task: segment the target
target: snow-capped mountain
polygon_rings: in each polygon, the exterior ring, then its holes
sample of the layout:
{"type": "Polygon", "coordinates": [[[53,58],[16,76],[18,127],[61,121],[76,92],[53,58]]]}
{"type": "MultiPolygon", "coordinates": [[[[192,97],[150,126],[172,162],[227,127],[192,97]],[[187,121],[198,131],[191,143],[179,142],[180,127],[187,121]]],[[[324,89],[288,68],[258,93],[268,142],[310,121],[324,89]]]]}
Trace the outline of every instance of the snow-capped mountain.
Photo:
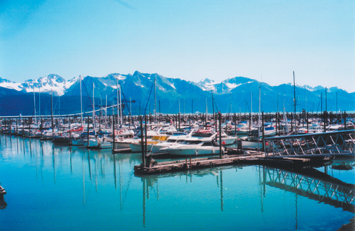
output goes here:
{"type": "Polygon", "coordinates": [[[39,79],[31,79],[27,80],[22,83],[17,83],[4,79],[0,79],[0,87],[17,90],[17,91],[36,92],[48,92],[48,93],[52,91],[57,95],[62,96],[71,85],[75,83],[78,79],[79,78],[74,78],[68,81],[61,77],[61,76],[53,74],[49,74],[48,76],[37,78],[39,79]]]}
{"type": "MultiPolygon", "coordinates": [[[[204,79],[197,83],[176,78],[168,78],[155,73],[142,73],[137,71],[132,74],[113,73],[103,77],[97,77],[87,76],[82,79],[82,94],[84,111],[92,107],[92,97],[95,92],[95,106],[105,105],[107,97],[107,105],[117,104],[118,83],[121,88],[123,102],[137,102],[132,107],[132,113],[136,115],[150,112],[157,107],[158,112],[167,113],[193,113],[197,111],[205,111],[207,102],[208,111],[234,112],[238,109],[245,112],[258,110],[259,92],[259,85],[261,89],[261,103],[263,111],[274,111],[281,110],[281,105],[285,106],[286,110],[293,110],[294,88],[292,84],[282,84],[278,86],[274,86],[245,77],[237,77],[229,78],[221,82],[216,82],[209,79],[204,79]],[[154,97],[155,93],[159,106],[155,105],[154,97]],[[153,89],[156,84],[156,91],[153,89]]],[[[41,98],[41,102],[46,102],[48,113],[50,102],[49,94],[30,94],[34,92],[49,92],[53,90],[57,96],[61,96],[59,100],[55,96],[54,111],[58,107],[56,101],[67,106],[59,113],[71,113],[80,110],[80,87],[79,78],[74,78],[68,81],[57,75],[52,74],[44,77],[19,83],[0,78],[0,96],[5,100],[0,100],[0,113],[4,114],[33,113],[33,97],[41,98]],[[19,106],[19,101],[26,103],[19,106]],[[6,104],[1,107],[1,103],[6,104]]],[[[297,109],[306,109],[310,111],[320,111],[322,103],[326,101],[324,87],[296,86],[297,109]],[[323,92],[323,98],[320,97],[323,92]]],[[[342,110],[354,110],[355,102],[355,93],[349,93],[336,87],[329,87],[327,91],[328,110],[342,110]],[[339,104],[334,103],[338,99],[339,104]]],[[[41,107],[44,111],[46,107],[41,107]]]]}
{"type": "Polygon", "coordinates": [[[243,77],[236,77],[232,78],[229,78],[221,82],[216,82],[212,80],[206,78],[197,83],[196,86],[200,87],[203,91],[212,91],[213,93],[222,94],[230,93],[233,90],[243,85],[251,84],[252,83],[256,82],[258,81],[249,78],[243,77]]]}

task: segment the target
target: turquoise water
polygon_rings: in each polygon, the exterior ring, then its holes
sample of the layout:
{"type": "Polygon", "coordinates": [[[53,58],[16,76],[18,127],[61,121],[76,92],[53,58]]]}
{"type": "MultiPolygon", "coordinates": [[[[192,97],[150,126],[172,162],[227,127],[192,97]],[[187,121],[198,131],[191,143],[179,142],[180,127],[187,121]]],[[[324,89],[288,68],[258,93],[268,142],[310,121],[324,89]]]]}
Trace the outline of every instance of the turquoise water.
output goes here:
{"type": "MultiPolygon", "coordinates": [[[[341,195],[338,195],[338,206],[321,201],[324,194],[322,185],[328,189],[331,183],[314,178],[281,170],[259,166],[230,166],[219,168],[140,177],[134,175],[133,166],[140,164],[141,154],[122,154],[112,155],[110,150],[100,151],[89,151],[84,148],[61,146],[53,146],[52,142],[10,136],[0,135],[0,182],[7,192],[4,199],[7,204],[6,208],[0,210],[0,230],[185,230],[336,230],[354,216],[354,212],[344,211],[341,205],[341,195]],[[316,196],[312,198],[293,189],[293,187],[307,191],[313,191],[316,196]],[[272,182],[271,178],[286,185],[280,185],[272,182]]],[[[355,170],[336,170],[329,167],[316,168],[320,174],[334,177],[346,183],[355,184],[355,170]]]]}

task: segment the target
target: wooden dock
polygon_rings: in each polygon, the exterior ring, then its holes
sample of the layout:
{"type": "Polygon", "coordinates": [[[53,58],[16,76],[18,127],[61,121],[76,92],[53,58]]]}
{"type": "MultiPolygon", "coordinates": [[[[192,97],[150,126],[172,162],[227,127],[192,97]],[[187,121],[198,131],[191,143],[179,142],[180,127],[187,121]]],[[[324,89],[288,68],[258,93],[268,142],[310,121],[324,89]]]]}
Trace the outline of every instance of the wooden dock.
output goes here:
{"type": "Polygon", "coordinates": [[[242,165],[250,165],[259,164],[271,166],[280,166],[293,169],[300,168],[306,166],[323,166],[325,162],[329,161],[333,158],[330,156],[320,156],[317,158],[286,157],[274,158],[268,158],[264,152],[254,151],[250,151],[249,154],[237,155],[223,155],[223,158],[216,157],[202,158],[194,158],[188,157],[182,160],[159,162],[154,159],[153,160],[153,156],[147,156],[147,161],[146,166],[140,165],[134,166],[135,174],[154,174],[170,172],[199,169],[204,168],[209,168],[227,165],[241,164],[242,165]]]}
{"type": "Polygon", "coordinates": [[[214,167],[226,165],[230,165],[240,163],[247,163],[252,164],[257,162],[260,158],[264,158],[265,154],[263,153],[259,153],[257,154],[255,153],[251,155],[224,155],[222,159],[218,157],[200,158],[193,158],[189,157],[184,160],[169,161],[163,162],[156,162],[150,155],[147,159],[147,166],[138,165],[134,166],[135,173],[140,174],[151,174],[167,172],[188,170],[195,169],[214,167]]]}

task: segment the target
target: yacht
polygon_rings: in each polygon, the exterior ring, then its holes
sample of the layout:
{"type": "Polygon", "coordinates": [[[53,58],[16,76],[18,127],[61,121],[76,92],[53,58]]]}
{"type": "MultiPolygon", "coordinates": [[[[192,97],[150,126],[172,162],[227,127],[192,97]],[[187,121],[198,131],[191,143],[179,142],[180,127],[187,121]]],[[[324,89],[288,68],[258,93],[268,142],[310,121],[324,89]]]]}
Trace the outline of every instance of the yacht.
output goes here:
{"type": "MultiPolygon", "coordinates": [[[[213,139],[214,137],[199,138],[195,137],[190,137],[192,138],[187,138],[184,143],[173,146],[166,148],[161,149],[162,151],[167,152],[171,155],[191,156],[206,155],[211,155],[215,154],[215,155],[219,154],[219,144],[213,139]]],[[[222,151],[224,151],[224,147],[222,147],[222,151]]]]}

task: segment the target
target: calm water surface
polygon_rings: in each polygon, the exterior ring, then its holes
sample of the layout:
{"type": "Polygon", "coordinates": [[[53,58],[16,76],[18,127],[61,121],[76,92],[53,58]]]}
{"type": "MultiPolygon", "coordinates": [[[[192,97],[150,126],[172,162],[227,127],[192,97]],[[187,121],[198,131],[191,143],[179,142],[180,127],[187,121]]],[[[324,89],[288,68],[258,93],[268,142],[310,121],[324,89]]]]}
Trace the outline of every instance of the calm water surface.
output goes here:
{"type": "MultiPolygon", "coordinates": [[[[8,191],[4,197],[7,207],[0,210],[0,224],[1,230],[139,230],[321,230],[336,230],[354,216],[354,204],[341,203],[350,198],[346,187],[339,191],[346,183],[355,184],[355,170],[334,170],[331,166],[314,169],[317,177],[307,176],[282,170],[260,166],[236,166],[140,177],[134,175],[133,166],[140,164],[141,154],[122,154],[112,155],[110,150],[100,151],[89,151],[84,148],[61,146],[55,146],[50,142],[5,135],[0,135],[0,183],[8,191]],[[333,191],[335,183],[340,187],[333,191]],[[333,199],[325,202],[328,197],[333,199]]],[[[342,159],[341,162],[352,163],[342,159]]]]}

